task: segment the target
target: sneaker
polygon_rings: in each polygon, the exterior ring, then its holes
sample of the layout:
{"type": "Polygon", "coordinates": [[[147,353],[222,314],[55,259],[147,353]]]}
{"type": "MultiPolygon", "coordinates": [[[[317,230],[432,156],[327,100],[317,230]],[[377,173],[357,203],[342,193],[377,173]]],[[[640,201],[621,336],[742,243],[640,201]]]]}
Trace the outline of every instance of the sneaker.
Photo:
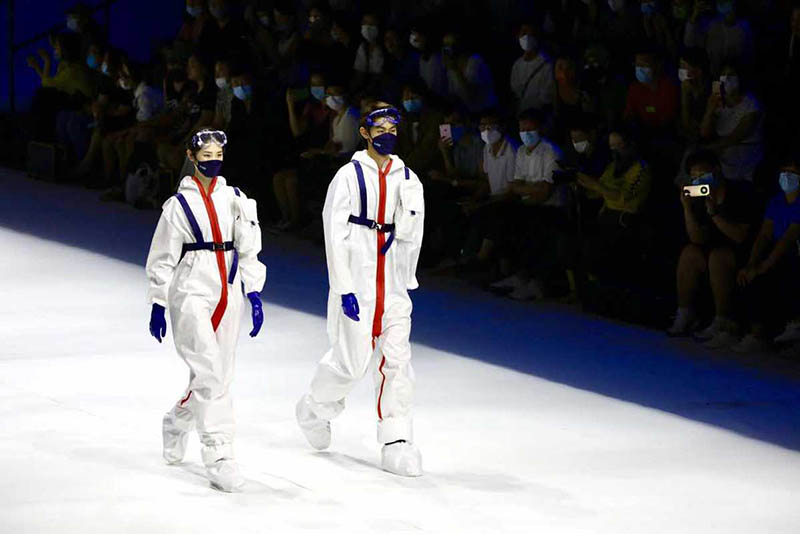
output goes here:
{"type": "Polygon", "coordinates": [[[304,395],[298,402],[296,406],[296,419],[298,424],[306,438],[313,448],[320,450],[325,450],[331,445],[331,428],[330,421],[318,417],[311,409],[311,404],[313,401],[309,395],[304,395]]]}
{"type": "Polygon", "coordinates": [[[706,341],[713,338],[727,327],[730,326],[730,321],[722,317],[717,316],[707,328],[699,332],[695,333],[695,338],[699,340],[706,341]]]}
{"type": "Polygon", "coordinates": [[[703,346],[709,349],[725,349],[731,347],[738,342],[738,337],[733,333],[726,331],[719,331],[710,339],[704,342],[703,346]]]}
{"type": "Polygon", "coordinates": [[[239,469],[237,463],[231,459],[223,458],[218,460],[213,464],[207,467],[207,475],[212,487],[224,492],[236,492],[241,491],[245,483],[245,480],[239,469]]]}
{"type": "Polygon", "coordinates": [[[501,290],[506,289],[515,289],[525,284],[525,282],[520,276],[515,274],[494,283],[490,284],[490,288],[495,289],[501,290]]]}
{"type": "Polygon", "coordinates": [[[519,286],[513,291],[509,295],[510,298],[520,301],[535,300],[540,300],[544,298],[543,290],[541,284],[538,280],[531,280],[526,284],[519,286]]]}
{"type": "Polygon", "coordinates": [[[764,340],[757,337],[752,334],[748,334],[738,343],[731,347],[732,350],[739,353],[757,353],[765,351],[768,348],[767,344],[764,340]]]}
{"type": "Polygon", "coordinates": [[[418,449],[414,444],[404,441],[400,441],[385,445],[382,449],[382,469],[386,471],[400,476],[413,477],[417,477],[423,475],[421,455],[418,449]]]}
{"type": "Polygon", "coordinates": [[[786,343],[800,340],[800,320],[793,320],[788,323],[783,333],[773,339],[775,343],[786,343]]]}
{"type": "Polygon", "coordinates": [[[677,312],[672,326],[666,331],[669,336],[676,337],[689,335],[696,324],[694,313],[689,308],[679,308],[677,312]]]}

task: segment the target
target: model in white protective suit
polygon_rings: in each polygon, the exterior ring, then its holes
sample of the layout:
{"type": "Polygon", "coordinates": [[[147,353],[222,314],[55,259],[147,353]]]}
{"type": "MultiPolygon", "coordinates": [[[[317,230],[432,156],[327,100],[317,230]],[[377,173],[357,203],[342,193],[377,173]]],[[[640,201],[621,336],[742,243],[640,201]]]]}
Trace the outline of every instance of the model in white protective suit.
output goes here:
{"type": "Polygon", "coordinates": [[[422,475],[421,455],[413,442],[411,407],[414,384],[410,345],[412,303],[408,291],[417,288],[416,269],[422,242],[424,210],[423,187],[416,174],[392,153],[400,118],[397,110],[384,103],[376,103],[362,119],[360,131],[369,148],[355,153],[351,161],[337,172],[329,186],[323,212],[323,219],[330,289],[328,302],[327,327],[331,347],[319,364],[308,394],[302,397],[295,408],[298,424],[313,447],[325,450],[331,443],[330,421],[343,410],[345,397],[373,363],[374,369],[378,442],[382,445],[382,468],[404,477],[422,475]]]}
{"type": "Polygon", "coordinates": [[[255,201],[246,197],[238,188],[230,187],[219,173],[227,140],[223,132],[202,130],[193,136],[187,154],[196,167],[195,175],[183,177],[176,194],[166,201],[152,241],[146,267],[149,286],[147,298],[152,307],[150,330],[159,342],[166,333],[165,307],[169,312],[176,350],[189,368],[189,386],[178,401],[163,418],[163,457],[171,464],[183,461],[189,433],[196,428],[202,444],[202,458],[212,485],[224,491],[238,491],[245,482],[235,461],[233,452],[234,418],[230,388],[233,376],[235,347],[239,336],[244,294],[250,302],[253,325],[251,337],[257,335],[263,321],[260,293],[265,281],[266,268],[256,257],[262,246],[255,201]]]}

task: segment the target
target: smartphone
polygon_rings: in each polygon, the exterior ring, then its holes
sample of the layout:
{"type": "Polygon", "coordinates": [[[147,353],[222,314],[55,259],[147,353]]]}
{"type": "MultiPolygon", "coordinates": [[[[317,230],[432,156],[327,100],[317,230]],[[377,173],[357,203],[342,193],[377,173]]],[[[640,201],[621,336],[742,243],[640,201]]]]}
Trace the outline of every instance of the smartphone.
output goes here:
{"type": "Polygon", "coordinates": [[[452,139],[452,128],[450,124],[440,124],[439,127],[440,137],[444,139],[452,139]]]}
{"type": "Polygon", "coordinates": [[[706,197],[710,195],[711,189],[709,185],[705,184],[699,185],[691,185],[683,187],[683,192],[684,196],[693,197],[706,197]]]}

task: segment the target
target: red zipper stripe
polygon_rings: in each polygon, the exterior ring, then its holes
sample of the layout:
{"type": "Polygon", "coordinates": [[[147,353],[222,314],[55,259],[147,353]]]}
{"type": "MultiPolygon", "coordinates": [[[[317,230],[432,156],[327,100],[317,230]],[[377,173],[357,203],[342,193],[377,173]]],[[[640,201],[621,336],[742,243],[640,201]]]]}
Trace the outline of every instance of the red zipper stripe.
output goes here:
{"type": "MultiPolygon", "coordinates": [[[[382,332],[382,319],[384,311],[385,291],[385,255],[381,254],[386,238],[384,232],[376,232],[377,236],[377,258],[376,281],[376,306],[373,321],[373,327],[372,332],[373,338],[379,337],[382,332]]],[[[380,225],[385,223],[386,201],[387,188],[386,179],[392,167],[392,161],[390,158],[385,170],[379,169],[379,200],[377,217],[377,221],[380,225]]]]}
{"type": "Polygon", "coordinates": [[[190,398],[192,394],[192,391],[190,390],[185,398],[180,401],[179,406],[183,406],[190,398]]]}
{"type": "MultiPolygon", "coordinates": [[[[221,282],[221,292],[220,299],[212,315],[211,319],[213,330],[216,331],[227,307],[228,292],[227,285],[227,268],[223,249],[215,251],[221,282]]],[[[205,191],[200,181],[196,177],[192,177],[199,189],[211,224],[213,240],[217,243],[222,243],[223,240],[216,211],[211,195],[214,189],[217,180],[216,176],[210,183],[208,192],[205,191]]]]}
{"type": "Polygon", "coordinates": [[[379,420],[383,420],[382,413],[381,404],[386,378],[385,373],[384,375],[383,368],[386,361],[385,356],[382,355],[382,359],[378,369],[381,375],[382,375],[382,379],[379,392],[377,404],[377,409],[379,420]]]}

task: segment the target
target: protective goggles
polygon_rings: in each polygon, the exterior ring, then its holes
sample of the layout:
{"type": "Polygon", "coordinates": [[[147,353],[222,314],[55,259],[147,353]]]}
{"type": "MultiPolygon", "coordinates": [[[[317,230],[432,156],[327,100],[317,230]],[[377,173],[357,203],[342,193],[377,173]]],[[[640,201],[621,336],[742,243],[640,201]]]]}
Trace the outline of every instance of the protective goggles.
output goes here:
{"type": "Polygon", "coordinates": [[[199,149],[210,143],[218,144],[220,147],[224,147],[227,143],[227,135],[222,131],[202,130],[193,135],[191,140],[191,144],[194,149],[199,149]]]}
{"type": "Polygon", "coordinates": [[[369,128],[374,127],[381,126],[388,122],[389,124],[396,125],[401,121],[400,113],[395,107],[389,107],[376,110],[370,113],[366,118],[366,124],[369,128]]]}

